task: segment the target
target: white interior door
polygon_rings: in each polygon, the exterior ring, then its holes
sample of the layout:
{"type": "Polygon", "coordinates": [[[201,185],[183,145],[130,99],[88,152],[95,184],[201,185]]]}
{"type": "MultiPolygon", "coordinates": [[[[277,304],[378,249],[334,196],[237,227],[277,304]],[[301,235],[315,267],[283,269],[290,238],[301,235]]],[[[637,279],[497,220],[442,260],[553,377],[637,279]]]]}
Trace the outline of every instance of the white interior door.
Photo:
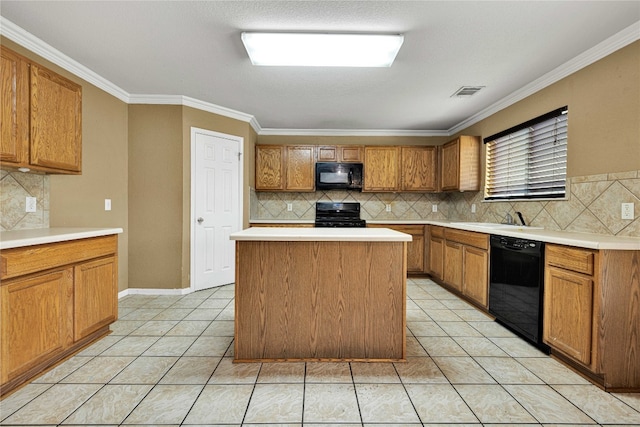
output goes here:
{"type": "Polygon", "coordinates": [[[191,287],[194,291],[232,283],[235,279],[235,244],[229,238],[230,234],[241,229],[242,210],[240,203],[240,147],[242,147],[242,138],[199,129],[192,128],[192,254],[191,287]]]}

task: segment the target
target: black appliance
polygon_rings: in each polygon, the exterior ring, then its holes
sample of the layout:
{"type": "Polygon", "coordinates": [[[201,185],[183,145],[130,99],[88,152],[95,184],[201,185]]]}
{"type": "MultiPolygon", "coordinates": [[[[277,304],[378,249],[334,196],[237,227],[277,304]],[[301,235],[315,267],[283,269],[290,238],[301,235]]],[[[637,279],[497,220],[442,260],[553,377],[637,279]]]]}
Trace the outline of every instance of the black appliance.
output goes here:
{"type": "Polygon", "coordinates": [[[542,341],[543,305],[544,277],[544,242],[504,236],[490,235],[490,242],[491,249],[490,262],[489,311],[502,324],[540,349],[548,353],[548,348],[542,341]]]}
{"type": "Polygon", "coordinates": [[[361,191],[363,180],[363,167],[362,163],[348,163],[326,162],[317,162],[316,167],[315,182],[316,190],[330,190],[334,189],[349,190],[354,190],[361,191]]]}
{"type": "Polygon", "coordinates": [[[342,203],[330,202],[316,202],[316,212],[315,227],[366,227],[366,221],[361,219],[360,218],[360,203],[354,202],[346,202],[342,203]]]}

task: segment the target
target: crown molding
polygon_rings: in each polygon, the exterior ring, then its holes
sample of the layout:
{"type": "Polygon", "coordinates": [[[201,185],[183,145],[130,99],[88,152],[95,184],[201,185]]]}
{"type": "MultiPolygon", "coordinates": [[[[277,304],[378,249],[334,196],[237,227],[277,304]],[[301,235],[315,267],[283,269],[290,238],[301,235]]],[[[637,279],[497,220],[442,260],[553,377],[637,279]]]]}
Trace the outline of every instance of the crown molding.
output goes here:
{"type": "Polygon", "coordinates": [[[622,48],[640,39],[640,20],[616,34],[534,81],[481,111],[454,126],[448,130],[448,135],[453,135],[502,110],[578,71],[588,66],[622,48]]]}
{"type": "Polygon", "coordinates": [[[227,117],[249,123],[256,133],[260,133],[261,128],[254,116],[235,110],[189,97],[178,95],[155,95],[133,94],[129,96],[129,104],[171,105],[180,105],[189,107],[227,117]]]}
{"type": "Polygon", "coordinates": [[[291,129],[269,128],[263,128],[259,134],[264,135],[291,136],[416,136],[420,137],[437,136],[449,136],[448,130],[389,130],[341,129],[291,129]]]}
{"type": "Polygon", "coordinates": [[[0,16],[0,35],[4,36],[43,58],[57,65],[80,78],[112,95],[125,103],[128,102],[129,94],[122,89],[66,55],[5,18],[0,16]]]}

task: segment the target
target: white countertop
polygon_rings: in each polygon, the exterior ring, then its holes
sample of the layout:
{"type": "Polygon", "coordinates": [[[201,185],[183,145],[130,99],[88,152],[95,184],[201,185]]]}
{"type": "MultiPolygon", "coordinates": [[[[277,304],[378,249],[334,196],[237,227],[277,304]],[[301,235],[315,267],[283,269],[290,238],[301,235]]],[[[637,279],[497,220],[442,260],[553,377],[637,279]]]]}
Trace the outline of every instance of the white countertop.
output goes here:
{"type": "Polygon", "coordinates": [[[505,226],[501,224],[495,224],[495,229],[488,226],[480,226],[462,222],[448,221],[427,221],[426,224],[453,228],[470,231],[514,237],[564,245],[593,249],[624,250],[640,250],[640,238],[630,237],[622,237],[600,234],[549,230],[538,228],[532,228],[516,226],[505,226]]]}
{"type": "Polygon", "coordinates": [[[388,242],[407,242],[412,241],[411,235],[384,228],[313,228],[279,227],[253,227],[231,234],[229,239],[241,241],[365,241],[388,242]]]}
{"type": "Polygon", "coordinates": [[[0,249],[6,249],[66,241],[96,237],[123,233],[123,228],[87,228],[65,227],[4,231],[0,233],[0,249]]]}

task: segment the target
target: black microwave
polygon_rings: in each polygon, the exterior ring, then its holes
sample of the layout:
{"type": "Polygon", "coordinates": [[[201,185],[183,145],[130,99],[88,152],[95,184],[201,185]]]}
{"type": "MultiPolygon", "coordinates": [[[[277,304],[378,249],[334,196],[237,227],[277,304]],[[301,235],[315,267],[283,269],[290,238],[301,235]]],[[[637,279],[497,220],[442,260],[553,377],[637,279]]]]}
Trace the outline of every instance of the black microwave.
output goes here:
{"type": "Polygon", "coordinates": [[[316,190],[330,190],[334,189],[349,190],[354,190],[361,191],[363,180],[363,167],[362,163],[348,163],[326,162],[318,162],[316,165],[316,178],[315,180],[316,190]]]}

